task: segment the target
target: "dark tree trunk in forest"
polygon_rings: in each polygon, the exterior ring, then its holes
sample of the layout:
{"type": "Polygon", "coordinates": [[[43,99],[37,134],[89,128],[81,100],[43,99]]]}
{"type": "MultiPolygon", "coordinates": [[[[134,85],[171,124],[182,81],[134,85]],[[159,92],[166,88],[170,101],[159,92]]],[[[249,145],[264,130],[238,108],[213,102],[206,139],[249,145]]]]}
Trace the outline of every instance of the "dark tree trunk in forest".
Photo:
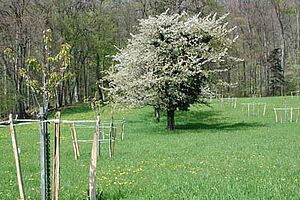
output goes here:
{"type": "Polygon", "coordinates": [[[262,61],[260,61],[259,68],[259,72],[258,76],[259,74],[258,80],[259,78],[259,97],[262,97],[263,95],[263,76],[264,78],[263,71],[263,66],[262,61]]]}
{"type": "Polygon", "coordinates": [[[168,110],[167,111],[167,129],[171,131],[175,129],[175,121],[174,117],[175,113],[175,109],[170,109],[168,110]]]}
{"type": "MultiPolygon", "coordinates": [[[[229,69],[227,72],[227,83],[230,84],[231,84],[231,73],[229,69]]],[[[227,93],[230,94],[230,85],[228,85],[227,88],[227,93]]]]}
{"type": "MultiPolygon", "coordinates": [[[[98,87],[99,99],[103,102],[105,101],[103,92],[102,91],[101,86],[101,82],[102,76],[101,72],[100,57],[99,53],[97,53],[96,56],[96,74],[98,87]]],[[[104,58],[103,60],[103,67],[104,65],[104,58]]]]}
{"type": "MultiPolygon", "coordinates": [[[[22,56],[22,50],[20,46],[19,39],[16,39],[16,48],[17,50],[15,58],[15,73],[16,91],[16,100],[17,98],[16,113],[17,113],[19,118],[25,118],[26,115],[25,110],[24,99],[23,99],[25,87],[24,86],[24,79],[19,74],[19,72],[24,62],[24,58],[22,56]]],[[[17,38],[19,37],[18,35],[17,38]]]]}
{"type": "MultiPolygon", "coordinates": [[[[297,32],[297,41],[296,45],[297,47],[297,51],[300,52],[300,3],[297,4],[296,2],[298,1],[295,0],[294,3],[295,3],[296,11],[296,24],[297,30],[296,28],[297,32]]],[[[299,59],[300,56],[296,56],[296,63],[300,61],[300,57],[299,59]]]]}
{"type": "Polygon", "coordinates": [[[56,108],[61,108],[63,105],[63,88],[62,83],[59,83],[56,89],[56,96],[57,100],[56,104],[56,108]]]}
{"type": "Polygon", "coordinates": [[[68,92],[69,88],[67,82],[65,81],[63,81],[63,87],[62,85],[63,89],[62,87],[63,91],[63,106],[67,106],[68,104],[68,92]]]}
{"type": "Polygon", "coordinates": [[[6,95],[7,95],[8,90],[7,87],[7,82],[8,84],[7,77],[7,73],[8,65],[6,60],[3,54],[1,57],[3,61],[3,63],[1,63],[3,66],[3,75],[2,79],[3,89],[3,94],[6,95]]]}
{"type": "Polygon", "coordinates": [[[281,64],[283,80],[281,87],[281,95],[285,96],[285,75],[286,53],[286,38],[284,22],[282,10],[283,10],[280,6],[280,5],[275,3],[273,4],[276,14],[277,18],[279,23],[281,35],[281,64]]]}
{"type": "Polygon", "coordinates": [[[10,7],[14,13],[15,17],[15,31],[16,29],[15,36],[15,46],[14,73],[14,78],[16,90],[16,94],[15,97],[17,101],[16,104],[16,112],[19,118],[25,118],[26,114],[25,110],[25,106],[23,97],[25,93],[25,87],[24,80],[19,74],[20,70],[25,64],[25,50],[24,46],[26,42],[25,43],[24,37],[23,18],[25,7],[26,6],[24,2],[25,1],[19,2],[14,2],[16,1],[12,2],[11,7],[10,7]]]}
{"type": "Polygon", "coordinates": [[[75,88],[75,84],[73,85],[72,85],[70,80],[67,80],[66,85],[67,83],[68,90],[67,91],[70,105],[74,104],[73,103],[74,93],[75,88]]]}
{"type": "Polygon", "coordinates": [[[243,89],[244,87],[243,92],[243,96],[246,97],[247,95],[247,90],[246,92],[247,84],[247,78],[246,67],[246,63],[247,62],[243,61],[243,89]]]}

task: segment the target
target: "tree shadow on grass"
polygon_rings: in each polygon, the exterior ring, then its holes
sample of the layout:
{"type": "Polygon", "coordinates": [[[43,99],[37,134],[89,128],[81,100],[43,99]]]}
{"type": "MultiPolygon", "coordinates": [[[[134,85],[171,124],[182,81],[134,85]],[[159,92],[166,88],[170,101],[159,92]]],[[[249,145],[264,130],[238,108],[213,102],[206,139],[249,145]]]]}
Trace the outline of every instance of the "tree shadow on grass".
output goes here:
{"type": "Polygon", "coordinates": [[[222,116],[221,113],[222,113],[221,111],[209,110],[201,110],[197,111],[180,111],[176,113],[175,117],[176,121],[180,122],[188,120],[190,122],[196,122],[217,121],[223,121],[228,119],[228,117],[222,116]]]}
{"type": "Polygon", "coordinates": [[[198,130],[196,129],[203,130],[228,130],[226,131],[235,130],[245,130],[251,128],[259,127],[263,127],[266,126],[262,123],[248,123],[244,122],[232,123],[204,123],[198,122],[200,123],[189,123],[176,125],[176,129],[179,130],[198,130]]]}
{"type": "Polygon", "coordinates": [[[260,127],[264,127],[265,125],[266,124],[255,122],[243,122],[230,123],[231,120],[229,116],[227,116],[221,115],[221,111],[210,110],[206,111],[190,111],[186,113],[180,113],[180,115],[176,119],[177,123],[176,128],[178,130],[197,130],[195,129],[204,130],[228,130],[226,131],[235,130],[245,130],[251,128],[260,127]]]}

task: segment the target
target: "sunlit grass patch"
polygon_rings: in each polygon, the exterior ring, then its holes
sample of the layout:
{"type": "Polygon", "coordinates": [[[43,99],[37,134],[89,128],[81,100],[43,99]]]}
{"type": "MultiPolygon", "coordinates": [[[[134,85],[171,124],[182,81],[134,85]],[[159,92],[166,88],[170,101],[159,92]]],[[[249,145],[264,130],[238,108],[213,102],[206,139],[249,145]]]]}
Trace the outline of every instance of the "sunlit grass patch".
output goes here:
{"type": "MultiPolygon", "coordinates": [[[[103,199],[298,199],[300,194],[300,123],[275,123],[275,118],[272,107],[286,105],[299,106],[298,100],[294,98],[274,97],[276,98],[238,99],[237,108],[221,107],[218,101],[214,101],[211,107],[192,105],[190,112],[176,112],[177,129],[173,132],[166,131],[166,119],[164,115],[159,124],[155,122],[152,108],[134,109],[117,112],[115,118],[119,119],[124,116],[126,120],[125,133],[125,138],[123,142],[117,141],[115,157],[109,158],[107,150],[109,144],[102,144],[103,154],[98,158],[97,173],[97,188],[103,199]],[[267,109],[266,116],[247,116],[247,112],[241,108],[240,102],[267,102],[267,109]]],[[[63,126],[62,130],[61,151],[61,168],[60,199],[83,199],[87,197],[91,144],[81,143],[80,148],[81,156],[75,162],[69,126],[63,126]]],[[[17,126],[18,141],[21,152],[21,161],[26,195],[32,199],[40,199],[39,182],[39,125],[17,126]]],[[[0,199],[18,199],[14,161],[9,132],[7,128],[0,128],[0,178],[0,199]]],[[[94,119],[95,115],[87,106],[81,106],[61,111],[63,119],[94,119]]],[[[89,129],[78,129],[79,138],[86,139],[91,138],[94,131],[89,129]]],[[[106,108],[102,117],[109,121],[110,109],[106,108]]],[[[49,131],[53,131],[52,125],[49,131]]]]}

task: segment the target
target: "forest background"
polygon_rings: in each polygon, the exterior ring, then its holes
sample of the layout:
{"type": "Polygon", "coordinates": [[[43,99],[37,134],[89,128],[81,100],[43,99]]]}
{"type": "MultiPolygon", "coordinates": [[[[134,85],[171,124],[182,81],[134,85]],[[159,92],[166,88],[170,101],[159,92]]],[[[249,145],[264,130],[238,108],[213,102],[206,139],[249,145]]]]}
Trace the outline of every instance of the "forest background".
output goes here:
{"type": "Polygon", "coordinates": [[[53,54],[59,51],[59,45],[63,43],[70,44],[72,57],[70,67],[64,72],[66,76],[57,86],[50,106],[58,108],[87,100],[94,97],[96,91],[100,100],[105,101],[105,88],[108,84],[103,79],[108,69],[113,65],[112,56],[116,54],[119,48],[125,47],[132,33],[136,33],[138,29],[139,19],[146,18],[152,15],[157,15],[169,9],[169,13],[179,13],[186,12],[190,15],[200,13],[200,16],[205,16],[211,13],[216,13],[220,16],[226,13],[230,13],[227,19],[230,27],[237,27],[235,34],[240,36],[231,54],[244,60],[238,63],[227,63],[229,70],[222,74],[222,81],[211,89],[217,93],[226,96],[236,96],[240,97],[255,96],[267,96],[286,95],[293,91],[298,91],[300,84],[300,0],[294,0],[67,0],[63,1],[53,0],[0,0],[0,116],[6,116],[8,112],[12,112],[23,118],[35,112],[38,106],[33,92],[20,74],[24,68],[34,78],[36,72],[29,67],[26,62],[29,58],[36,58],[41,62],[46,63],[46,52],[43,42],[43,31],[50,28],[53,32],[53,54]],[[8,48],[13,49],[12,59],[4,52],[8,48]]]}

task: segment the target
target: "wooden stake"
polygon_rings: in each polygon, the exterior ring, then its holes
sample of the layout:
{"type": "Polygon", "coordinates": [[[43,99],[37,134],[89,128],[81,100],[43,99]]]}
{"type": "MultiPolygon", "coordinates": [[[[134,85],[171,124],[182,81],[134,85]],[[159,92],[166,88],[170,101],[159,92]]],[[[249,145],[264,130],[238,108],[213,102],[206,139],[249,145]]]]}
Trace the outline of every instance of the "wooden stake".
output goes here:
{"type": "Polygon", "coordinates": [[[58,200],[59,194],[59,181],[60,159],[59,155],[60,149],[60,112],[57,112],[56,114],[56,118],[58,121],[58,123],[55,123],[55,128],[54,145],[54,170],[53,187],[53,198],[54,200],[58,200]]]}
{"type": "Polygon", "coordinates": [[[275,116],[276,124],[278,122],[278,118],[277,113],[275,108],[274,107],[275,116]]]}
{"type": "Polygon", "coordinates": [[[113,156],[112,149],[112,133],[113,135],[112,131],[113,132],[112,128],[113,130],[112,125],[111,123],[111,127],[109,133],[109,156],[112,157],[113,156]]]}
{"type": "Polygon", "coordinates": [[[97,156],[97,150],[98,136],[96,131],[93,138],[93,141],[91,155],[90,171],[89,184],[89,194],[90,200],[95,200],[96,198],[96,174],[97,156]]]}
{"type": "Polygon", "coordinates": [[[121,136],[121,141],[125,140],[124,139],[124,132],[125,124],[125,120],[123,117],[121,127],[121,134],[120,132],[121,136]]]}
{"type": "Polygon", "coordinates": [[[74,154],[74,159],[77,160],[78,159],[77,152],[75,145],[74,136],[74,123],[72,124],[70,124],[71,136],[73,148],[74,154]]]}
{"type": "Polygon", "coordinates": [[[76,151],[77,153],[77,157],[81,156],[80,155],[80,153],[78,141],[77,133],[76,128],[74,123],[74,136],[76,151]]]}
{"type": "Polygon", "coordinates": [[[285,119],[284,117],[285,121],[284,119],[285,123],[287,120],[287,107],[285,107],[285,117],[284,115],[285,119]]]}
{"type": "Polygon", "coordinates": [[[249,103],[247,104],[248,108],[248,116],[250,116],[250,104],[249,103]]]}
{"type": "Polygon", "coordinates": [[[73,144],[74,156],[75,160],[77,160],[79,155],[79,150],[77,136],[75,125],[75,123],[72,123],[70,126],[71,130],[72,144],[73,144]]]}
{"type": "Polygon", "coordinates": [[[264,104],[263,116],[265,116],[266,110],[266,104],[264,104]]]}
{"type": "Polygon", "coordinates": [[[100,115],[97,115],[96,126],[96,132],[98,144],[97,142],[98,155],[100,156],[101,152],[101,148],[99,147],[101,147],[101,143],[102,133],[100,129],[101,122],[100,117],[100,115]]]}
{"type": "Polygon", "coordinates": [[[296,117],[296,122],[298,122],[300,113],[300,108],[298,108],[297,119],[296,117]]]}
{"type": "Polygon", "coordinates": [[[291,106],[290,117],[290,122],[293,122],[293,108],[291,106]]]}
{"type": "Polygon", "coordinates": [[[23,187],[23,183],[21,169],[20,160],[18,150],[17,139],[14,124],[13,126],[13,121],[12,114],[10,114],[9,117],[10,127],[10,131],[12,140],[12,144],[15,161],[16,167],[17,178],[19,190],[20,199],[23,200],[25,200],[26,199],[23,187]]]}
{"type": "Polygon", "coordinates": [[[113,131],[113,138],[112,151],[112,156],[114,156],[115,152],[116,136],[116,129],[114,126],[113,131]]]}
{"type": "Polygon", "coordinates": [[[234,108],[236,108],[237,102],[237,98],[233,99],[235,100],[234,103],[234,108]]]}
{"type": "Polygon", "coordinates": [[[113,111],[111,113],[110,131],[109,132],[109,156],[112,157],[113,155],[113,133],[114,129],[113,131],[114,126],[113,111]]]}

